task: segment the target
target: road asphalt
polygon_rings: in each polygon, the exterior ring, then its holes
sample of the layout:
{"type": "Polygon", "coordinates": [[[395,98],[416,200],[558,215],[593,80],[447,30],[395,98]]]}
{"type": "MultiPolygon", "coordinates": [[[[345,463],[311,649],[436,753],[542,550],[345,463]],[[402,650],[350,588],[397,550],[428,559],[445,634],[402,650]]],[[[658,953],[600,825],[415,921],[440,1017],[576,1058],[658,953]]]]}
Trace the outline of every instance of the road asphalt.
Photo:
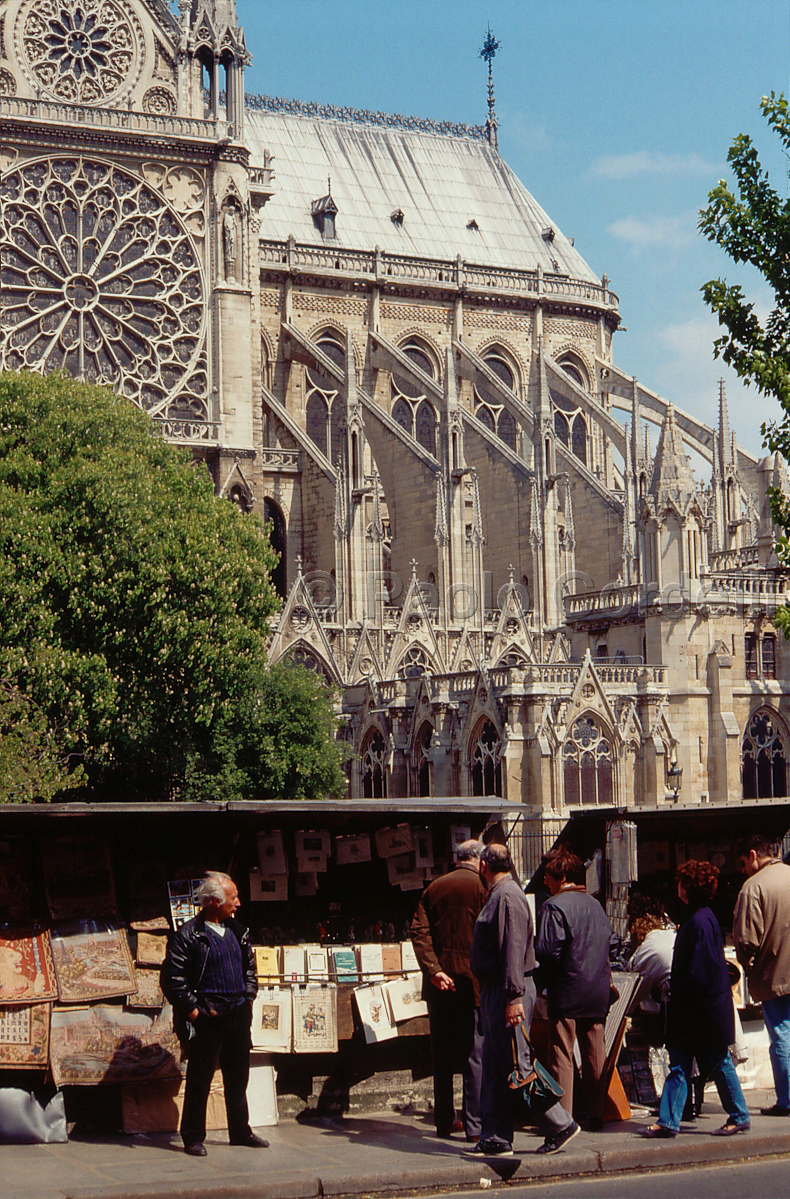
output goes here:
{"type": "Polygon", "coordinates": [[[206,1199],[295,1199],[336,1196],[394,1195],[445,1187],[487,1188],[499,1181],[600,1177],[627,1171],[703,1166],[790,1153],[790,1118],[760,1117],[758,1107],[773,1102],[773,1093],[751,1091],[746,1098],[753,1115],[751,1131],[728,1138],[711,1135],[725,1120],[715,1095],[707,1095],[701,1117],[673,1140],[646,1140],[638,1134],[648,1117],[606,1125],[602,1132],[581,1134],[562,1152],[547,1157],[534,1154],[542,1139],[528,1130],[516,1133],[513,1158],[491,1161],[469,1160],[463,1136],[439,1140],[426,1114],[379,1114],[351,1117],[338,1122],[292,1121],[257,1131],[271,1142],[268,1150],[229,1146],[226,1133],[208,1133],[206,1158],[187,1157],[177,1135],[73,1135],[65,1145],[0,1146],[0,1194],[5,1199],[206,1199]]]}

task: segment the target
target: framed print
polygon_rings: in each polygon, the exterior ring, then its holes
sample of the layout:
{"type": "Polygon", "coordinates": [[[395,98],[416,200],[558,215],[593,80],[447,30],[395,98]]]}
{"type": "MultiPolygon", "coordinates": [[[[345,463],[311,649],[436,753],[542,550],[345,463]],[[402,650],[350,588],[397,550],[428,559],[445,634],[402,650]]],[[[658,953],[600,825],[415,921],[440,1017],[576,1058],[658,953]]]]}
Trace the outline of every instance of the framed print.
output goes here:
{"type": "Polygon", "coordinates": [[[268,987],[260,989],[253,1004],[252,1019],[252,1044],[254,1049],[264,1049],[271,1052],[290,1052],[292,1031],[292,997],[290,988],[268,987]]]}
{"type": "Polygon", "coordinates": [[[337,1027],[337,991],[333,984],[316,986],[309,985],[292,987],[293,1011],[293,1049],[295,1053],[336,1052],[338,1048],[337,1027]]]}

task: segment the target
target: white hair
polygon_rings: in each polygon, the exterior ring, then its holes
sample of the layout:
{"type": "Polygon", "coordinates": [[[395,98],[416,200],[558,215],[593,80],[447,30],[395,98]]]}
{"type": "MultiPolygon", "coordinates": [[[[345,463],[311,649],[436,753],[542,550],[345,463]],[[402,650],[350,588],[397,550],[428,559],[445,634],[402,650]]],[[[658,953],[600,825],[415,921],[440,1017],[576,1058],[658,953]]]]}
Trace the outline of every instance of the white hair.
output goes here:
{"type": "Polygon", "coordinates": [[[225,884],[232,883],[230,876],[225,873],[217,871],[207,871],[200,885],[195,892],[195,898],[204,908],[212,900],[222,904],[227,900],[225,884]]]}

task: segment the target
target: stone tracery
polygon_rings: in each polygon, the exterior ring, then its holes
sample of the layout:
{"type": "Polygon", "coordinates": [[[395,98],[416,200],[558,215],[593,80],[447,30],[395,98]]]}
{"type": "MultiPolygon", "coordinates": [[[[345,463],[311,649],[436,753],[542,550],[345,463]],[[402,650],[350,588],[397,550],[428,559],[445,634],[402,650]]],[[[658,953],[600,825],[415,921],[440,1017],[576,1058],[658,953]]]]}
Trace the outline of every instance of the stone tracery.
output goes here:
{"type": "Polygon", "coordinates": [[[114,0],[26,0],[16,22],[20,62],[27,76],[36,88],[61,101],[91,105],[111,103],[136,83],[142,64],[144,40],[141,28],[128,5],[122,5],[114,0]]]}
{"type": "Polygon", "coordinates": [[[35,161],[7,172],[0,183],[0,243],[3,247],[0,364],[5,369],[65,370],[89,381],[105,381],[152,414],[207,419],[207,377],[201,358],[204,339],[204,285],[196,248],[181,221],[157,192],[131,173],[97,160],[59,158],[35,161]]]}

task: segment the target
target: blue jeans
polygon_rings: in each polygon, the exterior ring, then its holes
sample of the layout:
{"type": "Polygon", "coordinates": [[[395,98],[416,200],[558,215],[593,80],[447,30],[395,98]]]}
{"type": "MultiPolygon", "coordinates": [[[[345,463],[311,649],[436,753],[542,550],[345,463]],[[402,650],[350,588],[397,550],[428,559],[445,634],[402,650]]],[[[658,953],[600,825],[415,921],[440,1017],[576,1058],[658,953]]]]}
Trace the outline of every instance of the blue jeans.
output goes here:
{"type": "Polygon", "coordinates": [[[720,1050],[690,1049],[669,1048],[670,1072],[665,1082],[660,1101],[658,1122],[660,1126],[674,1132],[679,1131],[690,1083],[693,1062],[695,1058],[702,1078],[713,1078],[723,1107],[728,1117],[727,1122],[748,1127],[750,1123],[750,1116],[734,1066],[728,1051],[722,1059],[720,1050]]]}
{"type": "Polygon", "coordinates": [[[790,1107],[790,994],[766,1000],[762,1004],[763,1017],[770,1039],[769,1054],[773,1073],[777,1104],[783,1107],[790,1107]]]}

